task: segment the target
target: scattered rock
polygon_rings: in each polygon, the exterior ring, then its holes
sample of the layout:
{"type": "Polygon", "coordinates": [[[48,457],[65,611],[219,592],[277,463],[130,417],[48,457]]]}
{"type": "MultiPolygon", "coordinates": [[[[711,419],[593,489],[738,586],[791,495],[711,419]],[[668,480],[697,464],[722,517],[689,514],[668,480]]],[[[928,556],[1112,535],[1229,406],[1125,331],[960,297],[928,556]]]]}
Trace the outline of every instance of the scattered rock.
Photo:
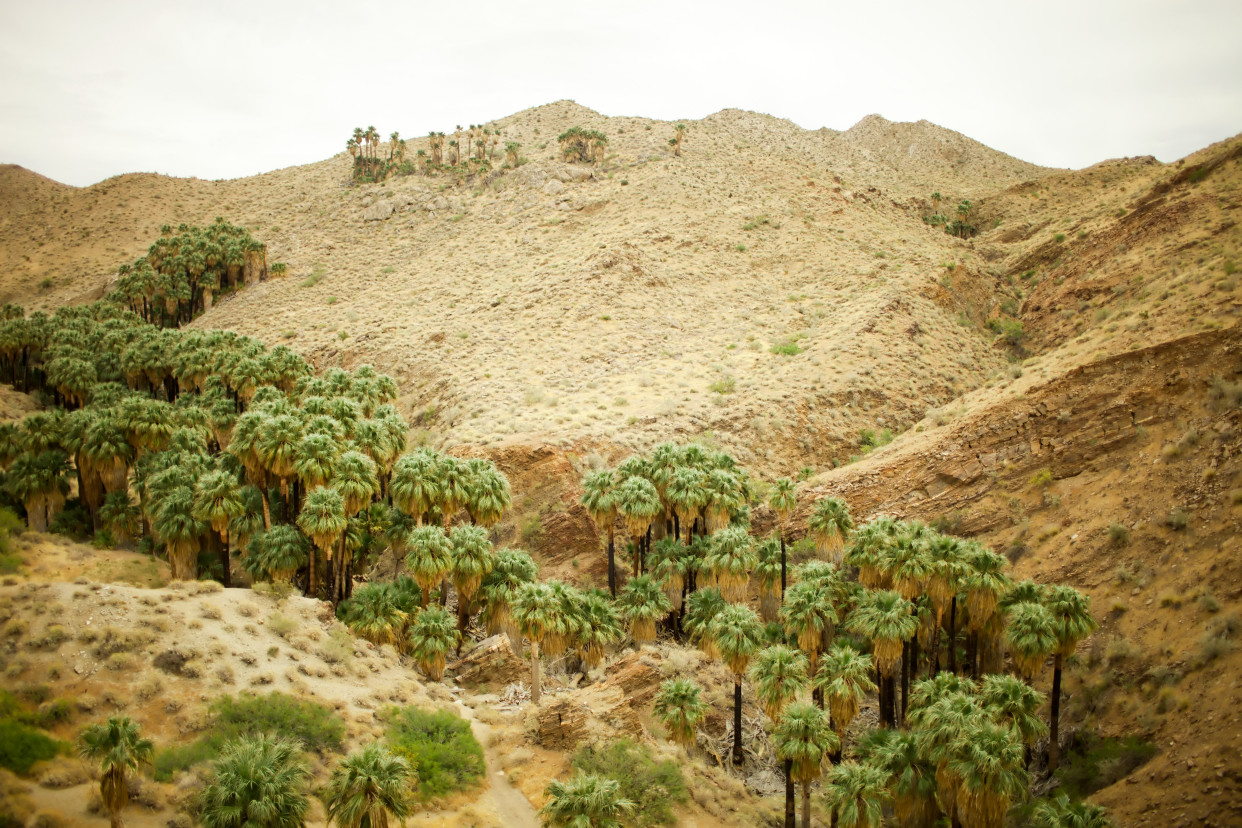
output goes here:
{"type": "Polygon", "coordinates": [[[550,180],[543,186],[542,191],[546,194],[554,196],[561,194],[565,189],[565,185],[559,180],[553,179],[550,180]]]}
{"type": "Polygon", "coordinates": [[[384,220],[390,217],[394,211],[395,207],[394,203],[390,200],[380,200],[364,210],[363,217],[363,221],[371,221],[384,220]]]}

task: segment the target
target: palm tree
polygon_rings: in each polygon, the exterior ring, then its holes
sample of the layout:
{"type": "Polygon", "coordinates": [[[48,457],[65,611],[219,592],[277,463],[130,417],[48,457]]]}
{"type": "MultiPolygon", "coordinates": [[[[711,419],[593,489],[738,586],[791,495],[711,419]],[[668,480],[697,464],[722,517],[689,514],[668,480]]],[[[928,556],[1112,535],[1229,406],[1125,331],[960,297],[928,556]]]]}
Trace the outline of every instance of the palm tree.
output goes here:
{"type": "Polygon", "coordinates": [[[400,607],[392,585],[384,582],[374,582],[361,587],[342,606],[342,620],[354,634],[379,646],[386,644],[405,646],[405,632],[409,614],[400,607]]]}
{"type": "Polygon", "coordinates": [[[937,787],[935,775],[936,767],[921,751],[917,734],[907,731],[876,729],[864,736],[857,748],[859,758],[884,771],[887,777],[887,787],[892,796],[894,810],[898,823],[906,828],[934,828],[942,815],[936,799],[937,787]]]}
{"type": "Polygon", "coordinates": [[[1055,619],[1047,607],[1040,603],[1024,601],[1014,605],[1008,609],[1005,637],[1018,673],[1029,682],[1033,681],[1048,657],[1058,649],[1059,643],[1055,619]]]}
{"type": "Polygon", "coordinates": [[[656,636],[656,621],[668,614],[672,608],[671,602],[658,583],[648,574],[629,579],[617,600],[618,607],[630,626],[630,632],[636,644],[640,645],[654,641],[656,636]]]}
{"type": "Polygon", "coordinates": [[[669,140],[669,144],[673,149],[675,157],[681,157],[681,149],[687,129],[685,123],[678,123],[674,128],[675,132],[674,137],[669,140]]]}
{"type": "Polygon", "coordinates": [[[979,697],[986,711],[990,713],[997,724],[1009,726],[1016,732],[1025,749],[1029,751],[1034,742],[1048,734],[1048,728],[1038,716],[1038,712],[1044,701],[1044,696],[1017,677],[1002,675],[989,675],[984,678],[981,684],[979,697]]]}
{"type": "Polygon", "coordinates": [[[669,734],[670,740],[688,749],[696,744],[695,729],[705,716],[710,707],[702,698],[702,688],[690,679],[669,679],[662,683],[660,689],[655,697],[654,711],[669,734]]]}
{"type": "Polygon", "coordinates": [[[838,617],[832,602],[831,592],[812,579],[801,579],[787,591],[785,602],[780,611],[779,618],[786,633],[796,639],[800,648],[809,656],[809,672],[812,676],[817,673],[819,657],[825,638],[830,636],[829,631],[835,627],[838,617]]]}
{"type": "Polygon", "coordinates": [[[172,579],[177,580],[196,580],[198,575],[197,558],[201,536],[208,531],[208,525],[194,516],[194,492],[187,486],[178,486],[159,499],[152,521],[152,530],[167,546],[172,579]]]}
{"type": "MultiPolygon", "coordinates": [[[[763,704],[769,719],[776,723],[784,709],[808,684],[808,658],[800,651],[780,643],[760,651],[750,668],[751,677],[758,697],[763,704]]],[[[792,826],[794,819],[794,783],[791,760],[785,760],[783,769],[786,780],[786,826],[792,826]]]]}
{"type": "Polygon", "coordinates": [[[1050,770],[1055,770],[1059,763],[1059,716],[1063,660],[1073,654],[1079,642],[1097,629],[1099,625],[1090,612],[1090,597],[1069,586],[1055,585],[1050,588],[1046,604],[1053,618],[1055,633],[1058,643],[1054,658],[1054,670],[1051,700],[1050,733],[1048,764],[1050,770]]]}
{"type": "Polygon", "coordinates": [[[470,617],[471,603],[483,579],[495,564],[495,553],[489,540],[487,530],[476,525],[459,525],[451,530],[449,538],[452,548],[452,565],[451,576],[458,599],[458,626],[459,642],[465,636],[470,617]]]}
{"type": "Polygon", "coordinates": [[[788,706],[772,734],[779,759],[790,761],[793,779],[802,785],[802,828],[810,828],[810,785],[820,776],[823,763],[829,754],[840,750],[840,744],[823,711],[808,703],[796,703],[788,706]]]}
{"type": "Polygon", "coordinates": [[[152,741],[140,737],[140,727],[128,717],[110,717],[106,723],[92,725],[81,734],[79,750],[81,756],[90,761],[99,761],[102,775],[100,781],[100,792],[103,803],[108,812],[112,828],[123,827],[122,812],[129,802],[128,772],[137,772],[140,766],[152,764],[154,749],[152,741]]]}
{"type": "Polygon", "coordinates": [[[730,526],[713,534],[711,548],[703,563],[703,568],[711,573],[711,577],[725,599],[732,602],[745,601],[749,571],[754,568],[757,561],[753,540],[743,526],[730,526]]]}
{"type": "Polygon", "coordinates": [[[414,770],[405,758],[391,753],[382,743],[375,742],[345,757],[334,771],[322,795],[326,807],[328,820],[341,828],[387,828],[390,819],[402,824],[412,811],[412,790],[417,778],[414,770]]]}
{"type": "Polygon", "coordinates": [[[1051,800],[1045,800],[1038,802],[1033,813],[1034,823],[1039,828],[1113,828],[1105,808],[1085,802],[1071,802],[1067,794],[1063,792],[1058,794],[1051,800]]]}
{"type": "Polygon", "coordinates": [[[633,572],[635,577],[641,574],[641,545],[648,529],[656,517],[663,512],[663,507],[654,484],[644,477],[634,475],[628,477],[616,488],[615,499],[617,510],[625,522],[627,530],[633,539],[635,547],[635,556],[633,572]]]}
{"type": "Polygon", "coordinates": [[[686,631],[708,658],[718,658],[720,654],[715,641],[713,624],[716,617],[728,604],[716,588],[697,589],[686,601],[686,611],[683,624],[686,631]]]}
{"type": "Polygon", "coordinates": [[[213,779],[199,794],[199,819],[206,828],[293,828],[303,825],[309,802],[307,791],[310,779],[309,767],[295,742],[268,733],[227,743],[213,766],[213,779]]]}
{"type": "Polygon", "coordinates": [[[425,674],[433,681],[439,681],[443,678],[447,653],[455,644],[459,635],[449,613],[438,607],[422,608],[411,622],[407,637],[409,651],[414,657],[425,674]]]}
{"type": "Polygon", "coordinates": [[[289,582],[308,557],[310,550],[308,540],[295,526],[277,525],[266,531],[255,532],[248,545],[244,566],[253,579],[259,581],[278,581],[289,582]]]}
{"type": "Polygon", "coordinates": [[[438,471],[438,456],[430,451],[422,449],[399,457],[394,465],[389,486],[389,492],[394,506],[413,517],[418,525],[422,526],[424,516],[443,499],[443,488],[438,471]]]}
{"type": "Polygon", "coordinates": [[[782,643],[762,649],[755,657],[750,667],[750,676],[755,688],[756,695],[764,706],[765,712],[772,721],[776,722],[785,706],[796,698],[809,684],[808,672],[808,658],[800,651],[782,643]]]}
{"type": "Polygon", "coordinates": [[[935,765],[936,795],[940,806],[947,815],[956,816],[963,799],[960,790],[962,782],[961,777],[953,763],[963,742],[970,738],[972,731],[986,718],[978,699],[967,692],[951,690],[938,694],[929,704],[922,704],[922,697],[929,695],[927,691],[941,684],[935,679],[918,683],[920,692],[913,695],[912,700],[919,700],[919,705],[911,704],[909,719],[915,730],[922,755],[935,765]]]}
{"type": "Polygon", "coordinates": [[[610,594],[616,598],[615,549],[615,523],[617,515],[613,477],[610,471],[602,470],[589,474],[583,481],[583,492],[580,501],[595,524],[598,532],[607,532],[608,542],[608,581],[610,594]]]}
{"type": "Polygon", "coordinates": [[[873,668],[871,657],[860,653],[848,645],[838,645],[828,650],[814,678],[814,686],[826,697],[833,724],[839,739],[844,740],[844,733],[858,713],[861,699],[878,688],[870,678],[873,668]]]}
{"type": "Polygon", "coordinates": [[[826,804],[835,824],[841,828],[877,828],[881,825],[883,806],[891,798],[887,789],[887,775],[882,769],[855,762],[847,762],[838,765],[829,773],[823,793],[826,804]]]}
{"type": "Polygon", "coordinates": [[[707,502],[706,476],[702,470],[692,466],[682,466],[674,470],[666,486],[666,496],[675,515],[686,532],[686,544],[690,545],[693,526],[707,502]]]}
{"type": "Polygon", "coordinates": [[[895,724],[893,681],[892,672],[902,654],[904,642],[918,631],[918,619],[912,614],[913,605],[894,591],[881,590],[870,592],[864,595],[846,623],[847,628],[871,640],[876,667],[886,686],[882,692],[888,692],[881,702],[881,724],[895,724]]]}
{"type": "Polygon", "coordinates": [[[231,586],[231,567],[229,543],[229,527],[232,520],[244,513],[245,507],[236,475],[222,470],[209,473],[198,479],[193,508],[193,518],[210,525],[220,540],[219,555],[222,571],[222,584],[226,587],[231,586]]]}
{"type": "Polygon", "coordinates": [[[510,611],[513,619],[522,633],[531,641],[531,697],[534,704],[539,705],[541,689],[540,683],[539,654],[540,645],[555,629],[560,620],[558,616],[560,604],[556,593],[548,583],[533,582],[521,585],[514,596],[510,611]]]}
{"type": "Polygon", "coordinates": [[[408,551],[405,562],[407,567],[422,591],[422,607],[426,608],[430,592],[453,567],[452,546],[448,536],[440,526],[431,525],[417,527],[408,533],[405,540],[405,546],[408,551]]]}
{"type": "MultiPolygon", "coordinates": [[[[780,478],[773,484],[769,498],[769,504],[777,517],[779,529],[781,598],[783,599],[787,585],[787,570],[786,535],[788,531],[788,523],[790,515],[797,504],[796,487],[793,481],[788,478],[780,478]]],[[[680,155],[680,144],[677,148],[677,154],[680,155]]]]}
{"type": "Polygon", "coordinates": [[[733,718],[734,734],[732,757],[735,766],[743,765],[741,708],[742,698],[742,681],[752,656],[758,650],[762,637],[762,624],[757,614],[746,606],[737,604],[729,604],[717,614],[711,625],[711,635],[720,654],[721,659],[734,675],[734,714],[733,718]]]}
{"type": "Polygon", "coordinates": [[[781,601],[784,595],[784,587],[785,563],[781,546],[776,538],[770,538],[760,543],[757,549],[756,562],[750,574],[759,596],[760,614],[765,623],[777,622],[781,601]]]}
{"type": "MultiPolygon", "coordinates": [[[[345,510],[344,498],[339,491],[332,487],[321,487],[307,494],[296,523],[313,542],[318,549],[322,550],[330,563],[336,546],[348,526],[348,520],[345,510]]],[[[308,596],[317,597],[317,582],[315,576],[315,557],[312,552],[308,584],[308,596]]],[[[345,597],[334,582],[331,590],[333,604],[345,597]]],[[[338,561],[338,569],[343,569],[339,564],[344,562],[338,561]]]]}
{"type": "Polygon", "coordinates": [[[503,633],[508,634],[514,653],[521,653],[521,633],[513,624],[510,613],[513,599],[520,585],[536,580],[537,566],[529,554],[522,550],[502,549],[497,554],[493,569],[484,578],[479,589],[479,595],[483,605],[482,616],[488,636],[503,633]]]}
{"type": "Polygon", "coordinates": [[[832,557],[834,561],[839,562],[844,540],[854,525],[847,506],[843,501],[830,497],[825,497],[817,500],[808,519],[808,527],[815,541],[819,554],[832,557]]]}
{"type": "Polygon", "coordinates": [[[574,637],[579,656],[587,669],[593,669],[602,662],[605,652],[605,648],[623,637],[624,631],[616,604],[601,590],[591,589],[584,592],[578,608],[580,623],[574,637]]]}
{"type": "Polygon", "coordinates": [[[634,806],[633,802],[620,796],[618,781],[580,773],[567,782],[551,781],[545,791],[549,799],[540,811],[544,825],[550,828],[622,828],[623,818],[634,806]]]}
{"type": "Polygon", "coordinates": [[[948,767],[961,781],[956,803],[962,823],[969,828],[1001,828],[1005,823],[1006,815],[1013,801],[1026,795],[1029,782],[1025,767],[1024,753],[1016,731],[984,721],[975,723],[955,746],[948,767]]]}

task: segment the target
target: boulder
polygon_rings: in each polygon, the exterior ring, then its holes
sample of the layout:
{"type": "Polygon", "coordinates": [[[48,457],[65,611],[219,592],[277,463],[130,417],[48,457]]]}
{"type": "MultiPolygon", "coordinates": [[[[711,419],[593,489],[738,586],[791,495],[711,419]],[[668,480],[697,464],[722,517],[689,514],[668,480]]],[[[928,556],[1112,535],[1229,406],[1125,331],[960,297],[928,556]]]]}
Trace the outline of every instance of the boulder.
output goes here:
{"type": "Polygon", "coordinates": [[[509,684],[529,679],[527,662],[514,654],[507,635],[499,634],[483,640],[447,668],[448,674],[454,678],[459,685],[468,686],[489,685],[500,689],[509,684]]]}
{"type": "Polygon", "coordinates": [[[565,185],[560,181],[554,178],[546,182],[542,189],[544,193],[554,196],[561,194],[565,189],[565,185]]]}
{"type": "Polygon", "coordinates": [[[390,217],[394,211],[395,207],[394,203],[390,200],[379,200],[364,210],[363,217],[363,221],[371,221],[384,220],[390,217]]]}

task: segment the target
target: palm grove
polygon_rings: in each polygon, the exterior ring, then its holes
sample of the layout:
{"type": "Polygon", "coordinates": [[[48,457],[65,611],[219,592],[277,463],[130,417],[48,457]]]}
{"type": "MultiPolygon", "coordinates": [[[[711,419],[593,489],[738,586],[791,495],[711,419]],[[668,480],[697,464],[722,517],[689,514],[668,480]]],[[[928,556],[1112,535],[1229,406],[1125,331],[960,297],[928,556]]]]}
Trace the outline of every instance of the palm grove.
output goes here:
{"type": "MultiPolygon", "coordinates": [[[[1070,587],[1011,581],[1003,557],[975,542],[942,534],[921,523],[880,517],[856,527],[845,504],[825,497],[812,505],[804,528],[790,525],[798,500],[791,481],[759,486],[729,455],[697,445],[665,445],[584,479],[582,502],[607,542],[608,590],[538,579],[536,562],[522,549],[493,549],[489,531],[510,504],[509,482],[489,461],[459,458],[406,446],[407,424],[392,405],[397,385],[368,366],[317,374],[294,352],[233,334],[177,328],[212,302],[204,292],[235,279],[227,239],[239,235],[219,221],[211,231],[180,228],[176,248],[188,283],[170,293],[167,280],[136,276],[103,302],[28,316],[15,305],[0,310],[0,379],[43,394],[55,405],[0,428],[4,489],[36,531],[77,522],[105,542],[136,544],[168,559],[174,578],[216,577],[227,586],[238,568],[255,581],[283,581],[330,600],[356,635],[406,652],[432,681],[442,678],[447,656],[477,624],[488,634],[505,633],[519,652],[529,643],[532,701],[541,701],[541,661],[567,655],[591,669],[624,641],[648,645],[660,634],[694,643],[733,675],[732,763],[746,762],[741,710],[747,683],[768,717],[786,781],[786,825],[794,823],[796,787],[802,788],[802,825],[809,825],[811,785],[821,780],[825,804],[841,825],[877,825],[888,808],[902,825],[931,826],[944,816],[969,828],[1002,825],[1010,805],[1028,796],[1030,750],[1049,732],[1049,766],[1057,764],[1061,673],[1064,661],[1095,627],[1086,597],[1070,587]],[[358,564],[386,549],[405,565],[398,577],[353,588],[358,564]],[[768,539],[752,535],[749,516],[764,489],[780,530],[768,539]],[[847,731],[870,693],[878,693],[879,727],[853,740],[847,731]],[[225,238],[223,255],[203,253],[203,271],[181,251],[210,234],[225,238]],[[787,542],[794,533],[814,540],[813,559],[791,567],[787,542]],[[1052,659],[1050,722],[1041,721],[1044,695],[1033,688],[1052,659]]],[[[662,686],[655,707],[671,739],[692,748],[707,707],[692,678],[676,678],[662,686]]],[[[297,753],[278,743],[238,746],[240,765],[268,762],[299,778],[297,753]]],[[[557,791],[613,791],[604,779],[578,780],[550,791],[549,823],[576,817],[557,791]]],[[[120,721],[98,738],[137,739],[120,721]]],[[[386,767],[390,760],[376,754],[356,761],[386,767]]],[[[162,266],[174,243],[166,241],[156,256],[162,266]]]]}

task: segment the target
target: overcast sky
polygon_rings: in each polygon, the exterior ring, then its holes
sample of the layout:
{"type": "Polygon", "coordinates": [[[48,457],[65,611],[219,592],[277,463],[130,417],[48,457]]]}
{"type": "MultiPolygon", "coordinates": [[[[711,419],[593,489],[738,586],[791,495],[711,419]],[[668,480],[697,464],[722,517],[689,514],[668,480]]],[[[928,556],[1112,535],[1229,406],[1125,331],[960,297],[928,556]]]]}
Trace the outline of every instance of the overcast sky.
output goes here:
{"type": "Polygon", "coordinates": [[[1051,166],[1082,167],[1110,157],[1151,154],[1166,162],[1242,131],[1242,3],[1237,0],[1114,0],[948,2],[661,0],[657,2],[546,2],[539,0],[389,3],[235,0],[0,0],[0,163],[17,163],[65,183],[86,185],[123,172],[146,171],[205,178],[235,177],[320,160],[340,151],[355,126],[375,125],[384,135],[398,129],[406,138],[500,117],[566,97],[605,114],[693,120],[728,107],[767,112],[809,128],[845,129],[873,111],[893,120],[928,119],[1025,160],[1051,166]]]}

